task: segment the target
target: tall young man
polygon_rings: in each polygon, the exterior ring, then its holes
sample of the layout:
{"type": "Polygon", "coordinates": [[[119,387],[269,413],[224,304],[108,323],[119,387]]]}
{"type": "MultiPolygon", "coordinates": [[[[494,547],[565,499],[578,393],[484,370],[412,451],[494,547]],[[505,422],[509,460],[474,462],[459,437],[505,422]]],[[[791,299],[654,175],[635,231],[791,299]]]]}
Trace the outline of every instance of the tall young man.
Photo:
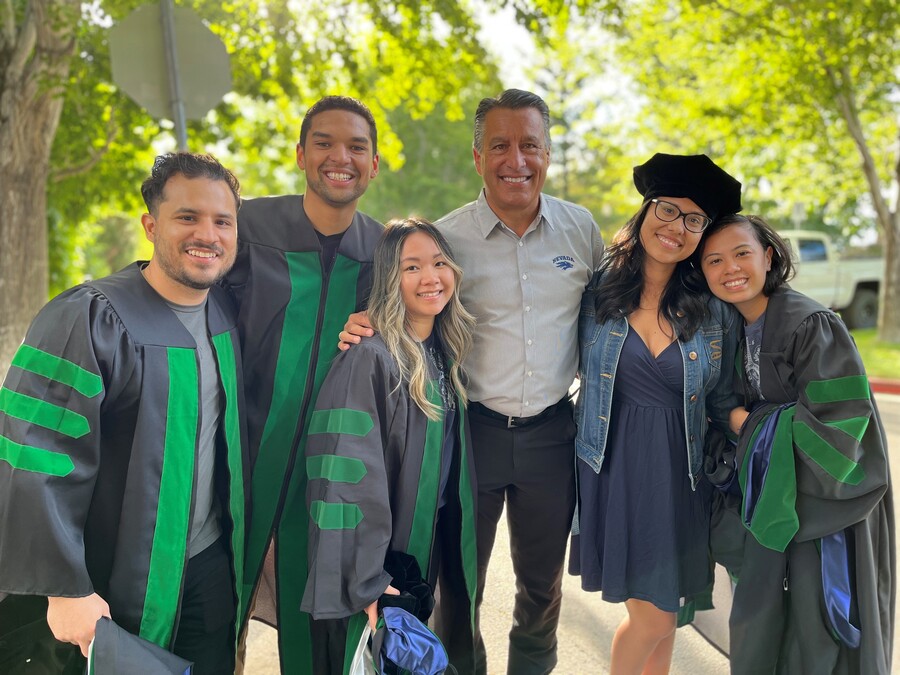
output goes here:
{"type": "Polygon", "coordinates": [[[12,594],[0,604],[0,632],[6,632],[0,670],[35,672],[81,672],[99,618],[110,617],[126,630],[194,662],[196,674],[230,672],[234,669],[235,623],[244,553],[244,434],[240,356],[234,312],[228,295],[216,285],[235,261],[239,199],[238,180],[210,156],[182,153],[159,156],[141,190],[148,210],[141,219],[146,235],[155,247],[151,260],[63,292],[40,311],[16,354],[0,395],[0,592],[12,594]]]}
{"type": "Polygon", "coordinates": [[[335,338],[348,314],[365,306],[370,288],[372,253],[383,227],[357,210],[357,202],[378,172],[376,123],[367,107],[353,98],[326,96],[311,107],[304,118],[296,151],[297,166],[307,174],[306,194],[249,200],[241,210],[238,261],[225,280],[238,302],[248,406],[248,423],[252,462],[252,517],[250,522],[244,588],[248,595],[259,587],[253,615],[278,626],[281,672],[296,674],[313,673],[310,616],[299,610],[307,575],[307,532],[310,515],[304,502],[307,478],[304,450],[313,404],[336,351],[335,338]]]}

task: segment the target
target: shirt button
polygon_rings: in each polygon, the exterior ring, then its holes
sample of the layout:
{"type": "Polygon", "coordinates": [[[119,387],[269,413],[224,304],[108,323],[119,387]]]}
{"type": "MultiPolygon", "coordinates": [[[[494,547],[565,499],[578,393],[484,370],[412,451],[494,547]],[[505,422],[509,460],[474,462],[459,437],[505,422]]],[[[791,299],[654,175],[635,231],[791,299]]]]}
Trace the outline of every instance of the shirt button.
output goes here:
{"type": "Polygon", "coordinates": [[[524,401],[524,405],[527,406],[528,406],[530,402],[528,401],[524,401]]]}
{"type": "Polygon", "coordinates": [[[690,398],[691,403],[692,402],[695,402],[697,400],[697,396],[696,395],[692,395],[690,398]]]}
{"type": "Polygon", "coordinates": [[[530,306],[526,306],[525,309],[526,312],[530,312],[531,308],[530,306]]]}
{"type": "Polygon", "coordinates": [[[695,436],[693,435],[690,436],[690,440],[692,443],[695,439],[695,436]]]}
{"type": "Polygon", "coordinates": [[[524,245],[522,241],[520,240],[518,243],[519,246],[522,247],[524,245]]]}
{"type": "Polygon", "coordinates": [[[527,374],[528,377],[531,377],[533,373],[533,371],[528,371],[527,374]]]}
{"type": "Polygon", "coordinates": [[[532,345],[532,340],[530,339],[528,340],[527,341],[527,345],[532,345]]]}
{"type": "Polygon", "coordinates": [[[523,280],[527,280],[528,277],[527,274],[523,274],[522,277],[523,280]]]}
{"type": "Polygon", "coordinates": [[[689,356],[689,359],[692,360],[692,361],[697,359],[697,353],[693,351],[691,351],[688,356],[689,356]]]}

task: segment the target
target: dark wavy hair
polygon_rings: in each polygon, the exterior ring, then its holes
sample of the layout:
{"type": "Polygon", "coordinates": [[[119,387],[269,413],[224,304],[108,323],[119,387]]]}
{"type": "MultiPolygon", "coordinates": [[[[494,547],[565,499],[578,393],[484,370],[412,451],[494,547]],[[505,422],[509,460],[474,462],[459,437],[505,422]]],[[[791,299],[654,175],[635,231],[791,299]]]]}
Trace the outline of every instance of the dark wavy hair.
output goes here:
{"type": "Polygon", "coordinates": [[[766,279],[763,289],[763,294],[767,297],[771,296],[774,291],[785,284],[794,276],[795,270],[791,246],[781,238],[772,226],[759,216],[751,215],[730,214],[717,219],[704,233],[704,238],[698,247],[694,257],[696,266],[699,270],[706,240],[709,236],[722,230],[730,225],[741,225],[749,229],[763,248],[772,247],[773,251],[771,262],[771,268],[766,274],[766,279]]]}
{"type": "Polygon", "coordinates": [[[187,179],[204,178],[215,181],[222,181],[226,183],[234,197],[236,210],[240,209],[241,202],[239,182],[235,176],[211,155],[186,152],[165,153],[156,157],[149,177],[144,180],[141,187],[142,196],[149,212],[154,216],[158,215],[159,204],[164,200],[164,192],[167,182],[176,175],[184,175],[187,179]]]}
{"type": "MultiPolygon", "coordinates": [[[[644,283],[643,269],[646,253],[640,238],[640,229],[652,202],[646,200],[641,208],[614,237],[606,251],[602,262],[589,289],[593,295],[597,322],[622,318],[627,316],[638,308],[644,283]]],[[[660,302],[660,312],[673,328],[678,339],[684,340],[692,337],[708,315],[709,292],[702,274],[692,258],[677,263],[672,276],[664,289],[660,302]]],[[[702,246],[703,238],[697,248],[702,246]]]]}

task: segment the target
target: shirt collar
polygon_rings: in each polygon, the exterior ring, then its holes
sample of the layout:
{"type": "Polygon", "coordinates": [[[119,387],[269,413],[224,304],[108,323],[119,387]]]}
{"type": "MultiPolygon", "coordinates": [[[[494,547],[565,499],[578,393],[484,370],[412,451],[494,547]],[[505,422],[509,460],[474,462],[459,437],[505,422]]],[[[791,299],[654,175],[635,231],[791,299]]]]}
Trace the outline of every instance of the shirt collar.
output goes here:
{"type": "MultiPolygon", "coordinates": [[[[495,228],[502,223],[497,216],[492,210],[487,201],[484,188],[480,192],[476,202],[476,217],[478,226],[485,240],[495,228]]],[[[546,201],[542,193],[539,203],[539,210],[535,221],[538,225],[545,224],[552,230],[555,229],[549,219],[544,216],[544,208],[546,201]]]]}

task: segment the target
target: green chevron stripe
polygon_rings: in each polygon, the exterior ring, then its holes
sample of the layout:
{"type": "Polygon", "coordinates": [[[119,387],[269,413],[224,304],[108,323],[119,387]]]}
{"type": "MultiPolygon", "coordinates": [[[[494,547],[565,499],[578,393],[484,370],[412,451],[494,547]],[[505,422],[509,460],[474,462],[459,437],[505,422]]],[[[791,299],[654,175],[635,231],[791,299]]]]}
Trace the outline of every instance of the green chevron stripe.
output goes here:
{"type": "Polygon", "coordinates": [[[23,343],[17,351],[10,365],[70,386],[84,396],[91,398],[102,392],[103,384],[100,376],[91,372],[72,362],[29,345],[23,343]]]}
{"type": "Polygon", "coordinates": [[[806,388],[806,396],[812,403],[829,403],[856,400],[866,400],[870,398],[870,390],[868,381],[864,374],[809,382],[806,388]]]}
{"type": "Polygon", "coordinates": [[[12,417],[22,420],[31,424],[55,431],[74,439],[80,438],[90,432],[90,426],[87,418],[80,414],[46,401],[19,393],[3,387],[0,391],[0,411],[12,417]]]}
{"type": "Polygon", "coordinates": [[[325,479],[334,482],[357,484],[366,475],[367,470],[363,461],[357,458],[329,455],[315,455],[307,458],[307,472],[309,480],[318,479],[325,479]]]}
{"type": "Polygon", "coordinates": [[[318,410],[313,413],[308,428],[308,434],[321,434],[325,433],[342,434],[364,437],[375,427],[370,414],[363,411],[345,408],[341,409],[318,410]]]}
{"type": "Polygon", "coordinates": [[[859,442],[862,440],[869,423],[869,417],[856,417],[838,421],[827,422],[826,425],[839,429],[859,442]]]}
{"type": "Polygon", "coordinates": [[[357,504],[332,503],[316,500],[310,504],[310,514],[313,520],[320,529],[328,530],[355,529],[364,517],[357,504]]]}
{"type": "Polygon", "coordinates": [[[0,460],[5,461],[15,469],[61,477],[66,476],[74,470],[74,465],[70,457],[66,454],[17,443],[0,435],[0,460]]]}
{"type": "Polygon", "coordinates": [[[833,478],[838,481],[846,484],[857,485],[865,478],[865,472],[860,464],[849,459],[806,424],[802,422],[794,422],[794,442],[797,448],[810,458],[833,478]]]}

